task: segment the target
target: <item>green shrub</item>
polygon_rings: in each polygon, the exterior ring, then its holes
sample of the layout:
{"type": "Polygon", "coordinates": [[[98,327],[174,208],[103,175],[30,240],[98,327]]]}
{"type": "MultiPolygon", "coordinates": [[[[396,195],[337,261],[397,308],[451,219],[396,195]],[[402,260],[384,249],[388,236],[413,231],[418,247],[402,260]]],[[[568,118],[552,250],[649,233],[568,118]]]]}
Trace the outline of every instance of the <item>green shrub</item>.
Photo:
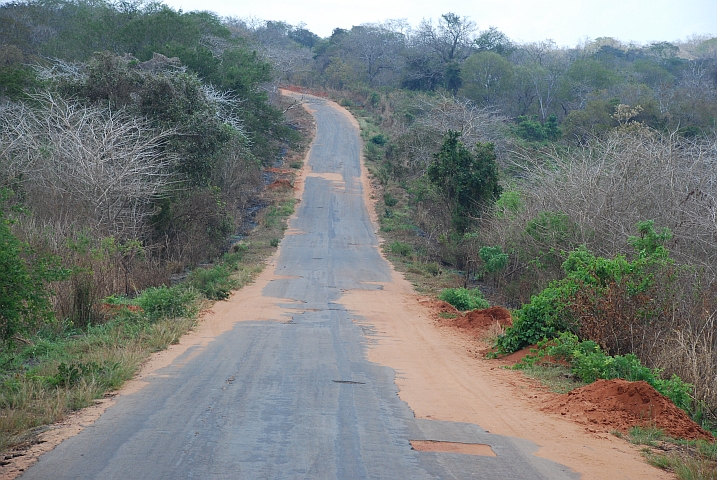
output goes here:
{"type": "Polygon", "coordinates": [[[383,159],[383,152],[379,145],[372,142],[366,144],[364,153],[367,159],[371,161],[377,161],[383,159]]]}
{"type": "Polygon", "coordinates": [[[683,381],[675,375],[668,379],[661,379],[662,370],[645,367],[634,354],[618,355],[612,356],[607,354],[593,341],[580,341],[577,335],[568,332],[564,332],[555,338],[542,340],[537,345],[516,367],[521,368],[539,363],[543,358],[548,357],[568,362],[574,375],[587,383],[592,383],[599,379],[610,379],[619,378],[631,381],[645,381],[668,398],[677,406],[687,412],[691,412],[693,386],[683,381]]]}
{"type": "Polygon", "coordinates": [[[147,288],[135,299],[134,303],[143,309],[145,315],[151,321],[156,321],[160,319],[180,317],[191,317],[197,314],[197,295],[193,289],[178,285],[179,286],[169,287],[164,286],[147,288]]]}
{"type": "Polygon", "coordinates": [[[443,289],[439,296],[440,299],[452,305],[460,311],[464,311],[489,308],[490,304],[483,296],[482,292],[478,289],[454,288],[443,289]]]}
{"type": "Polygon", "coordinates": [[[380,146],[384,146],[388,141],[388,139],[385,135],[381,134],[379,134],[372,137],[371,138],[371,142],[376,145],[380,146]]]}
{"type": "Polygon", "coordinates": [[[525,116],[518,117],[516,124],[513,128],[514,133],[522,139],[532,142],[538,142],[555,141],[561,136],[561,132],[557,122],[557,116],[551,115],[544,123],[540,123],[536,116],[531,119],[525,116]]]}
{"type": "Polygon", "coordinates": [[[542,211],[536,217],[527,222],[525,229],[525,233],[540,244],[549,245],[570,245],[572,239],[577,237],[577,233],[579,229],[577,223],[573,222],[568,215],[562,212],[542,211]]]}
{"type": "Polygon", "coordinates": [[[243,257],[244,253],[247,250],[247,246],[244,244],[234,244],[231,252],[225,253],[222,257],[221,263],[231,270],[233,271],[237,270],[239,263],[243,257]]]}
{"type": "Polygon", "coordinates": [[[393,242],[389,245],[389,250],[391,253],[406,257],[411,255],[413,252],[413,247],[409,244],[402,242],[397,241],[393,242]]]}
{"type": "Polygon", "coordinates": [[[388,192],[385,192],[383,196],[385,205],[388,207],[393,207],[398,204],[398,199],[388,192]]]}
{"type": "Polygon", "coordinates": [[[441,274],[441,269],[440,265],[436,262],[429,262],[424,265],[423,268],[426,273],[432,276],[437,276],[441,274]]]}
{"type": "Polygon", "coordinates": [[[525,205],[522,199],[519,191],[513,190],[502,191],[500,196],[495,203],[495,212],[494,214],[496,218],[502,219],[507,217],[512,218],[519,212],[524,209],[525,205]]]}
{"type": "Polygon", "coordinates": [[[228,298],[232,290],[238,286],[237,282],[231,278],[231,271],[229,266],[223,264],[208,268],[199,268],[192,271],[187,280],[188,284],[192,286],[194,290],[200,293],[210,300],[222,300],[228,298]]]}
{"type": "Polygon", "coordinates": [[[650,293],[659,277],[663,283],[673,280],[674,275],[670,274],[674,264],[662,244],[670,238],[669,229],[656,233],[651,222],[641,222],[637,225],[640,237],[630,237],[630,242],[638,252],[637,258],[630,261],[619,255],[611,259],[595,256],[584,245],[571,252],[562,266],[566,277],[553,282],[514,313],[514,323],[497,340],[496,345],[500,353],[510,353],[526,346],[534,344],[544,338],[553,338],[561,332],[572,332],[592,339],[614,352],[620,353],[621,345],[628,344],[630,336],[635,334],[635,328],[640,328],[639,321],[646,322],[660,314],[660,306],[650,293]],[[622,309],[627,305],[634,307],[634,322],[627,325],[625,318],[614,318],[604,313],[611,311],[610,302],[621,301],[622,309]]]}
{"type": "Polygon", "coordinates": [[[502,248],[498,246],[493,247],[485,246],[479,250],[479,255],[484,264],[485,273],[494,273],[504,269],[506,267],[508,260],[508,254],[502,252],[502,248]]]}
{"type": "Polygon", "coordinates": [[[0,189],[0,339],[10,342],[15,334],[32,332],[43,324],[54,321],[54,316],[50,300],[51,292],[48,287],[49,282],[66,278],[69,274],[68,270],[61,268],[58,257],[39,256],[25,243],[21,242],[12,232],[10,227],[14,222],[5,215],[5,201],[9,198],[10,192],[0,189]]]}
{"type": "Polygon", "coordinates": [[[535,344],[545,338],[553,338],[561,332],[574,330],[576,324],[575,320],[567,307],[570,297],[576,293],[578,286],[575,282],[568,280],[562,280],[553,282],[539,294],[531,297],[531,301],[513,313],[513,324],[506,329],[505,333],[497,338],[496,345],[500,353],[511,353],[527,346],[535,344]]]}
{"type": "Polygon", "coordinates": [[[449,130],[438,153],[434,154],[434,161],[426,168],[426,175],[428,179],[452,205],[453,226],[457,232],[464,233],[472,223],[471,219],[479,216],[484,204],[494,202],[502,192],[502,188],[498,183],[498,171],[493,143],[477,143],[472,150],[459,140],[460,132],[449,130]]]}

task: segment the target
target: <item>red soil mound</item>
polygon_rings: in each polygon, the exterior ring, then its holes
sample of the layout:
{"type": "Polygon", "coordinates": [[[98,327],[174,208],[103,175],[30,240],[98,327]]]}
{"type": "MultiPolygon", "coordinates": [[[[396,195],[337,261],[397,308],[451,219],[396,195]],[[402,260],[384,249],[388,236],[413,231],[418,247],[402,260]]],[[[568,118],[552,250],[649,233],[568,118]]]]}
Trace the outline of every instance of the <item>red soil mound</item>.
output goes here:
{"type": "Polygon", "coordinates": [[[676,438],[713,440],[712,436],[690,419],[688,415],[644,381],[632,382],[620,379],[613,380],[599,380],[594,383],[557,397],[548,403],[544,410],[564,415],[575,421],[604,431],[617,430],[624,432],[634,426],[656,426],[668,435],[676,438]]]}
{"type": "Polygon", "coordinates": [[[278,188],[294,189],[289,180],[284,179],[280,179],[271,183],[268,187],[273,189],[278,188]]]}
{"type": "Polygon", "coordinates": [[[460,312],[454,307],[450,304],[444,301],[434,299],[427,297],[418,298],[418,302],[425,306],[425,307],[430,308],[435,315],[438,315],[442,313],[447,313],[456,315],[460,315],[460,312]]]}
{"type": "Polygon", "coordinates": [[[514,365],[518,363],[531,353],[531,349],[537,348],[535,344],[530,346],[514,352],[510,354],[497,358],[500,362],[506,365],[514,365]]]}
{"type": "Polygon", "coordinates": [[[455,319],[454,325],[459,328],[471,331],[479,330],[481,331],[497,323],[503,326],[512,324],[511,314],[506,308],[499,306],[495,306],[487,309],[469,311],[462,316],[455,319]]]}

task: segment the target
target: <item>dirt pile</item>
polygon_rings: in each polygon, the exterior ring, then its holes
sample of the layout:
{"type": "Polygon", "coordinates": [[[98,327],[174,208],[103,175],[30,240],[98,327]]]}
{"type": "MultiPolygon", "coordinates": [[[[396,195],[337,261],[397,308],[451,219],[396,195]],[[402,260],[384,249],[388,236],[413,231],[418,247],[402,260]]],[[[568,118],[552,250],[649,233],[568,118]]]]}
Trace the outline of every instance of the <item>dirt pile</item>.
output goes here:
{"type": "Polygon", "coordinates": [[[498,328],[508,326],[512,324],[511,316],[509,311],[503,307],[497,306],[491,307],[487,309],[475,310],[462,314],[452,306],[445,302],[436,301],[432,307],[438,314],[441,324],[459,329],[463,332],[474,337],[483,337],[488,330],[494,327],[498,328]],[[457,316],[454,318],[448,318],[439,314],[450,314],[457,316]]]}
{"type": "Polygon", "coordinates": [[[274,189],[292,189],[294,188],[289,180],[283,179],[278,179],[280,180],[276,180],[267,186],[269,187],[267,188],[274,189]]]}
{"type": "Polygon", "coordinates": [[[462,316],[456,318],[454,323],[456,327],[470,331],[477,330],[481,331],[491,326],[498,324],[502,326],[508,326],[512,324],[512,320],[510,312],[506,308],[499,306],[495,306],[486,309],[469,311],[462,316]]]}
{"type": "Polygon", "coordinates": [[[632,382],[620,379],[600,380],[572,391],[567,394],[558,396],[544,407],[545,411],[561,414],[579,423],[587,425],[591,431],[605,431],[618,430],[624,432],[635,426],[654,426],[662,430],[667,435],[677,438],[714,440],[712,436],[701,428],[682,410],[644,381],[632,382]]]}
{"type": "Polygon", "coordinates": [[[435,299],[428,297],[421,297],[417,299],[419,303],[422,306],[430,309],[435,318],[440,316],[440,314],[445,314],[460,315],[460,312],[454,307],[450,304],[444,301],[435,299]]]}

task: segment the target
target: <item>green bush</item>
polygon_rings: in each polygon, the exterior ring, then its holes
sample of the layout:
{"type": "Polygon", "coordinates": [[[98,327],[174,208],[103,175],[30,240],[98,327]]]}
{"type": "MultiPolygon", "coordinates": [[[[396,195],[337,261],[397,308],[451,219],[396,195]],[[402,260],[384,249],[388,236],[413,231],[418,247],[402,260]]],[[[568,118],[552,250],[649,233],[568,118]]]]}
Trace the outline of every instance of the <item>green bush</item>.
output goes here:
{"type": "Polygon", "coordinates": [[[146,288],[134,301],[135,304],[143,309],[145,315],[151,321],[156,321],[160,319],[180,317],[191,317],[197,314],[197,295],[193,289],[180,285],[172,287],[163,286],[146,288]]]}
{"type": "Polygon", "coordinates": [[[514,133],[522,139],[532,142],[538,142],[555,141],[561,136],[561,132],[557,122],[557,116],[551,115],[544,123],[540,123],[536,116],[531,119],[525,116],[518,117],[517,122],[513,129],[514,133]]]}
{"type": "Polygon", "coordinates": [[[409,244],[402,242],[397,241],[393,242],[389,245],[389,250],[391,253],[406,257],[411,255],[413,252],[413,247],[409,244]]]}
{"type": "Polygon", "coordinates": [[[490,304],[483,296],[482,292],[478,289],[454,288],[443,289],[439,296],[440,299],[452,305],[460,311],[464,311],[489,308],[490,304]]]}
{"type": "Polygon", "coordinates": [[[576,293],[578,286],[576,282],[569,280],[562,280],[553,282],[539,294],[531,297],[531,301],[513,313],[513,324],[506,329],[505,333],[497,338],[496,345],[500,353],[511,353],[527,346],[535,344],[544,338],[553,338],[561,332],[574,329],[576,325],[575,320],[567,307],[570,297],[576,293]]]}
{"type": "Polygon", "coordinates": [[[426,263],[423,267],[424,271],[428,274],[432,276],[437,276],[441,274],[441,266],[436,262],[429,262],[431,263],[426,263]]]}
{"type": "MultiPolygon", "coordinates": [[[[652,295],[645,295],[655,286],[655,279],[661,277],[663,282],[672,277],[667,274],[674,264],[662,244],[670,238],[669,230],[655,232],[652,222],[640,222],[637,226],[641,237],[630,237],[629,242],[637,249],[638,257],[630,261],[619,255],[611,259],[596,256],[582,246],[571,252],[562,266],[566,277],[553,282],[514,313],[514,323],[497,340],[496,345],[500,353],[509,353],[536,343],[544,338],[552,338],[565,331],[574,333],[589,332],[590,338],[609,348],[613,348],[609,333],[622,341],[622,337],[614,335],[619,329],[622,336],[632,326],[615,323],[606,328],[612,319],[599,311],[607,311],[606,303],[616,300],[611,297],[619,294],[624,303],[637,305],[636,312],[643,321],[660,313],[652,295]]],[[[614,346],[619,354],[619,343],[614,346]]]]}
{"type": "Polygon", "coordinates": [[[495,217],[501,219],[508,217],[509,218],[514,218],[517,213],[524,209],[525,204],[519,191],[515,190],[508,190],[502,192],[500,196],[495,203],[495,217]]]}
{"type": "Polygon", "coordinates": [[[675,375],[668,379],[661,379],[662,370],[656,369],[651,369],[643,365],[635,354],[618,355],[612,356],[607,354],[593,341],[580,341],[577,335],[568,332],[564,332],[555,338],[542,340],[536,345],[538,346],[515,367],[520,368],[536,364],[546,357],[550,357],[568,362],[571,368],[572,373],[586,383],[592,383],[599,379],[612,379],[619,378],[631,381],[645,381],[671,400],[678,407],[688,412],[691,411],[693,386],[683,381],[675,375]]]}
{"type": "Polygon", "coordinates": [[[31,332],[43,324],[55,320],[50,300],[51,292],[48,287],[49,282],[66,278],[69,274],[68,270],[61,268],[58,257],[39,256],[25,243],[21,242],[12,232],[10,227],[15,221],[6,217],[5,204],[10,195],[7,191],[0,189],[0,339],[10,342],[15,334],[31,332]]]}
{"type": "Polygon", "coordinates": [[[508,254],[502,252],[502,248],[498,246],[493,247],[485,246],[479,250],[479,255],[484,264],[485,273],[494,273],[504,269],[506,267],[508,260],[508,254]]]}
{"type": "Polygon", "coordinates": [[[232,290],[238,286],[237,281],[231,278],[231,271],[229,267],[223,264],[208,268],[199,268],[192,271],[187,280],[188,284],[195,290],[211,300],[222,300],[228,298],[232,290]]]}
{"type": "Polygon", "coordinates": [[[428,179],[452,205],[453,224],[457,232],[464,233],[472,223],[471,219],[480,216],[484,204],[494,202],[501,194],[502,188],[498,183],[498,173],[496,156],[493,143],[477,143],[472,150],[459,140],[460,132],[449,130],[438,153],[434,154],[434,160],[425,171],[428,179]]]}
{"type": "Polygon", "coordinates": [[[398,201],[398,199],[390,193],[386,192],[383,196],[385,205],[388,207],[393,207],[397,205],[398,201]]]}
{"type": "Polygon", "coordinates": [[[388,139],[385,135],[381,134],[374,135],[376,136],[371,137],[371,142],[376,145],[380,146],[384,146],[388,141],[388,139]]]}
{"type": "Polygon", "coordinates": [[[370,142],[366,144],[364,153],[367,159],[374,162],[383,159],[383,152],[381,148],[376,143],[370,142]]]}

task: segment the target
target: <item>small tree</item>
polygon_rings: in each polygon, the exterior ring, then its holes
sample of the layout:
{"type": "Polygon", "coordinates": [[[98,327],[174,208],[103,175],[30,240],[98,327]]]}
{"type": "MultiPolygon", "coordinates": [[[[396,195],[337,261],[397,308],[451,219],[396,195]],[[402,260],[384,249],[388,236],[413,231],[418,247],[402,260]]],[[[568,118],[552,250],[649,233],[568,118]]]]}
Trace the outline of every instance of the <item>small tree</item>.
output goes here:
{"type": "Polygon", "coordinates": [[[453,214],[453,224],[457,231],[462,233],[470,226],[471,220],[479,215],[484,204],[497,198],[502,190],[498,183],[498,175],[493,143],[477,143],[473,151],[469,150],[459,139],[462,133],[449,130],[440,151],[434,155],[434,161],[427,169],[428,178],[452,204],[453,214]]]}

